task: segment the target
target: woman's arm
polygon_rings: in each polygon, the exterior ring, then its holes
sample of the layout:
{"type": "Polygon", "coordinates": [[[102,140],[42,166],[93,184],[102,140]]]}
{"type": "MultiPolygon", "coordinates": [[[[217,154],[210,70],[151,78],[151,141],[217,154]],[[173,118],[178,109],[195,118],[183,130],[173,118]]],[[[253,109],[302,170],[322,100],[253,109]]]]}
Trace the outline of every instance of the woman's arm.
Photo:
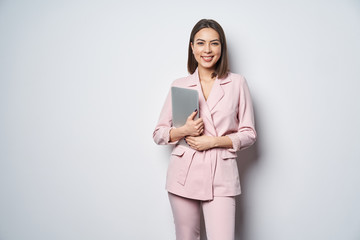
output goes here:
{"type": "Polygon", "coordinates": [[[227,135],[232,141],[233,145],[232,149],[228,150],[235,152],[249,147],[256,141],[257,135],[255,128],[254,114],[253,110],[253,106],[251,98],[249,89],[245,78],[241,78],[240,98],[238,106],[238,117],[239,123],[237,132],[232,133],[227,135]]]}
{"type": "Polygon", "coordinates": [[[217,147],[218,148],[233,148],[232,140],[227,136],[222,136],[218,137],[210,136],[202,135],[204,136],[192,137],[190,136],[185,138],[188,144],[189,144],[191,148],[196,149],[194,150],[202,151],[217,147]]]}
{"type": "Polygon", "coordinates": [[[212,137],[214,138],[214,142],[213,147],[228,148],[233,148],[233,145],[231,139],[227,136],[222,136],[218,137],[212,137]]]}

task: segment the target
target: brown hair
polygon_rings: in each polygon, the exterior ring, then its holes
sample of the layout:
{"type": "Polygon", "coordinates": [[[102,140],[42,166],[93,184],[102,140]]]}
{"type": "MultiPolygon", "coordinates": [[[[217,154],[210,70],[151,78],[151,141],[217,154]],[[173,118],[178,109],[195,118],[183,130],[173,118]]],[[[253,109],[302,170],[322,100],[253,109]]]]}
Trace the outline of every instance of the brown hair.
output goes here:
{"type": "Polygon", "coordinates": [[[190,44],[194,42],[194,38],[197,32],[204,28],[211,28],[215,30],[219,34],[221,47],[221,55],[215,66],[215,71],[212,73],[212,77],[225,78],[229,71],[229,66],[227,54],[227,48],[225,35],[223,30],[219,23],[214,20],[210,19],[201,19],[193,28],[191,32],[188,51],[188,62],[187,66],[189,74],[193,74],[198,66],[198,64],[193,54],[192,49],[190,44]]]}

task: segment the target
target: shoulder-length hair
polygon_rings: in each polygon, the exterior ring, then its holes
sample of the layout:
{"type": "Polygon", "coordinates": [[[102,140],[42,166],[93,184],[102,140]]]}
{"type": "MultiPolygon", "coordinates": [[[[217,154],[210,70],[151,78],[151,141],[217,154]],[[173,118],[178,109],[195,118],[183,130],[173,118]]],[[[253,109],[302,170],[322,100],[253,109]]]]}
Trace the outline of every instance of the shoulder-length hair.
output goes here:
{"type": "Polygon", "coordinates": [[[194,43],[194,38],[197,32],[204,28],[211,28],[215,30],[219,34],[221,47],[221,55],[215,66],[215,70],[212,74],[212,77],[225,78],[229,71],[229,66],[227,52],[227,47],[225,35],[223,30],[219,23],[214,20],[210,19],[203,19],[196,23],[191,32],[188,51],[188,62],[187,66],[189,74],[193,74],[198,66],[198,63],[195,58],[192,51],[191,44],[194,43]]]}

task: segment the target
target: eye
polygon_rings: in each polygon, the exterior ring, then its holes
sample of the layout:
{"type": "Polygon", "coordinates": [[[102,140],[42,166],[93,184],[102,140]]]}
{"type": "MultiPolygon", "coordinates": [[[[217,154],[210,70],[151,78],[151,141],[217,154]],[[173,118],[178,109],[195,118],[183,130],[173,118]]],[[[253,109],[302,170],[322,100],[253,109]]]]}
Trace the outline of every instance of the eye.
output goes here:
{"type": "Polygon", "coordinates": [[[197,45],[203,45],[205,43],[201,42],[197,42],[197,45]]]}
{"type": "Polygon", "coordinates": [[[217,46],[220,44],[217,42],[213,42],[212,45],[217,46]]]}

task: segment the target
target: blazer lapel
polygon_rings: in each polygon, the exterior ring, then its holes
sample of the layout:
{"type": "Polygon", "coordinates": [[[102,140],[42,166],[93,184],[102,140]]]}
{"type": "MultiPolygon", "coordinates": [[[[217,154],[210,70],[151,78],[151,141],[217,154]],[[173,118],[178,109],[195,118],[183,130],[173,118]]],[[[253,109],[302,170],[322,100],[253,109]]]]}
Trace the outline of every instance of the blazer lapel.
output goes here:
{"type": "Polygon", "coordinates": [[[212,111],[216,104],[223,98],[224,94],[224,92],[221,86],[220,85],[220,80],[218,79],[217,78],[214,82],[208,98],[207,101],[208,106],[210,111],[212,111]]]}
{"type": "Polygon", "coordinates": [[[217,77],[214,83],[210,92],[210,94],[207,100],[207,103],[210,111],[212,111],[218,102],[222,99],[224,95],[224,91],[222,87],[222,85],[223,85],[232,81],[231,80],[230,77],[226,77],[225,79],[218,79],[217,77]]]}
{"type": "Polygon", "coordinates": [[[203,95],[198,73],[198,72],[197,68],[196,70],[191,76],[188,83],[187,83],[190,88],[190,84],[198,91],[199,97],[200,117],[203,118],[204,123],[205,121],[209,123],[210,124],[206,124],[206,131],[210,133],[211,135],[216,136],[217,136],[217,134],[213,121],[210,109],[209,110],[208,104],[203,95]]]}

